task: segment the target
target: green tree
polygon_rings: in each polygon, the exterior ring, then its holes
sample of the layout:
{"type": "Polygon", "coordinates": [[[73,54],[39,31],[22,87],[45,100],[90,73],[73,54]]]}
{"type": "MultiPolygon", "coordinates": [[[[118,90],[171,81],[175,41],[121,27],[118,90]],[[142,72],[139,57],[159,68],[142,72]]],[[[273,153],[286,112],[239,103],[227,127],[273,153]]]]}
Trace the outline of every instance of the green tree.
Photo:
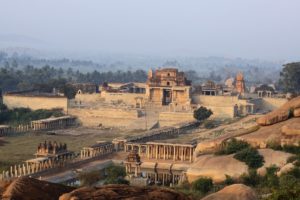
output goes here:
{"type": "Polygon", "coordinates": [[[264,160],[263,156],[259,154],[259,152],[255,149],[251,147],[244,149],[234,155],[234,158],[241,161],[246,163],[250,168],[258,168],[262,166],[263,166],[264,160]]]}
{"type": "Polygon", "coordinates": [[[192,183],[192,188],[193,190],[203,192],[201,193],[205,194],[210,191],[213,187],[213,182],[211,178],[207,178],[203,177],[198,179],[192,183]]]}
{"type": "Polygon", "coordinates": [[[123,178],[126,176],[126,172],[124,167],[120,166],[112,166],[106,169],[107,175],[107,177],[105,181],[105,184],[129,184],[129,182],[123,178]]]}
{"type": "Polygon", "coordinates": [[[284,67],[280,75],[280,84],[278,85],[282,85],[285,92],[289,92],[293,93],[298,94],[300,93],[300,62],[295,62],[293,63],[289,63],[285,65],[282,66],[284,67]]]}
{"type": "Polygon", "coordinates": [[[246,148],[250,147],[250,146],[247,142],[240,140],[238,140],[234,138],[230,139],[232,140],[227,141],[221,145],[220,149],[214,154],[219,155],[227,155],[231,154],[236,153],[246,148]]]}
{"type": "Polygon", "coordinates": [[[201,106],[201,107],[195,110],[194,111],[194,118],[199,121],[202,121],[209,118],[213,113],[210,109],[208,109],[205,107],[201,106]]]}

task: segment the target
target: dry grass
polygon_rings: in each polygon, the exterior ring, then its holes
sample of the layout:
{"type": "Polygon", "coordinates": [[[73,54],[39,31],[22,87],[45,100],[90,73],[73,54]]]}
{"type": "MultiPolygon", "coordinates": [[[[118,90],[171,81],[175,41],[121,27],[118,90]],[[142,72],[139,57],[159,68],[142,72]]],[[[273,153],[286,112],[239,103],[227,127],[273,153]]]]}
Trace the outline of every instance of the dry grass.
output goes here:
{"type": "MultiPolygon", "coordinates": [[[[111,130],[91,129],[80,127],[80,128],[55,131],[56,135],[48,135],[45,133],[40,133],[38,134],[34,133],[30,133],[22,135],[2,138],[2,145],[0,145],[0,173],[4,169],[8,169],[12,165],[21,163],[26,160],[34,157],[33,155],[36,151],[38,144],[47,140],[55,141],[65,143],[67,144],[69,150],[76,152],[79,152],[82,147],[87,146],[94,144],[99,140],[111,141],[113,139],[127,134],[126,132],[119,130],[111,130]]],[[[130,133],[133,135],[138,133],[130,133]]]]}

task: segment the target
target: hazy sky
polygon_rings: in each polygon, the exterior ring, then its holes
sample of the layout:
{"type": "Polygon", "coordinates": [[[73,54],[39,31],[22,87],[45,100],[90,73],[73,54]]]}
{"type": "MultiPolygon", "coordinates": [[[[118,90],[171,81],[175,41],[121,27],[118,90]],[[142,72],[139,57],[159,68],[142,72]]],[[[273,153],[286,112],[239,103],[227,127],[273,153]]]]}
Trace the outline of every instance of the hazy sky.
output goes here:
{"type": "Polygon", "coordinates": [[[215,56],[236,57],[270,59],[300,59],[300,0],[294,0],[160,0],[40,0],[0,0],[0,42],[13,45],[17,40],[29,45],[45,47],[52,49],[85,52],[107,52],[154,55],[183,56],[215,56]]]}

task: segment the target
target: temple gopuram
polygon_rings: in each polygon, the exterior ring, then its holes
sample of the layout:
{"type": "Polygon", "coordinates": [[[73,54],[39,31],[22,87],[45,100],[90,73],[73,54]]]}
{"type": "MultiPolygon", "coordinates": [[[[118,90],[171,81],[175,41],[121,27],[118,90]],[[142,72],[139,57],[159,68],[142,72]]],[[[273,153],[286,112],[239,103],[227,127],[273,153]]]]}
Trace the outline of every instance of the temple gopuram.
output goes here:
{"type": "Polygon", "coordinates": [[[153,71],[154,70],[149,70],[146,91],[146,95],[148,102],[160,106],[168,105],[173,104],[177,106],[186,105],[190,105],[191,101],[191,81],[187,80],[183,72],[179,72],[178,69],[172,68],[164,68],[160,69],[153,71]]]}

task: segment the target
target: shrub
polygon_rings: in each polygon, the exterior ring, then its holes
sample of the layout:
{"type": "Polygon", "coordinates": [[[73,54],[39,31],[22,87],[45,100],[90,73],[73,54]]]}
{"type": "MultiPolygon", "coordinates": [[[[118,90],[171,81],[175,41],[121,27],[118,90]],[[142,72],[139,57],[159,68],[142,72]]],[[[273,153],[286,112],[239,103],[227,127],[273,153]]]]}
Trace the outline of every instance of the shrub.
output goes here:
{"type": "Polygon", "coordinates": [[[78,177],[80,181],[82,186],[90,186],[94,184],[99,181],[102,177],[101,173],[98,171],[93,171],[89,172],[86,172],[80,173],[78,177]]]}
{"type": "Polygon", "coordinates": [[[251,186],[255,186],[259,184],[260,182],[260,178],[258,174],[257,173],[256,169],[249,169],[248,174],[245,174],[241,175],[240,180],[241,178],[242,183],[244,183],[246,185],[251,186]]]}
{"type": "Polygon", "coordinates": [[[235,183],[235,182],[232,177],[226,174],[225,175],[225,179],[224,184],[226,185],[230,185],[235,183]]]}
{"type": "Polygon", "coordinates": [[[192,183],[192,189],[196,191],[200,191],[201,193],[205,194],[210,191],[213,187],[213,182],[211,178],[206,178],[202,177],[204,178],[200,178],[192,183]]]}
{"type": "Polygon", "coordinates": [[[123,178],[126,176],[126,172],[124,167],[120,166],[112,166],[106,169],[107,174],[107,178],[105,180],[105,184],[129,184],[129,182],[123,178]]]}
{"type": "Polygon", "coordinates": [[[298,200],[300,196],[300,185],[299,180],[297,180],[294,176],[290,175],[282,175],[279,179],[279,187],[273,190],[273,193],[268,198],[268,200],[291,200],[298,200]]]}
{"type": "Polygon", "coordinates": [[[216,127],[216,125],[214,121],[212,120],[205,120],[203,124],[206,129],[211,129],[216,127]]]}
{"type": "Polygon", "coordinates": [[[195,110],[194,111],[194,118],[199,121],[205,120],[206,119],[210,117],[213,113],[210,109],[208,109],[205,107],[201,106],[201,107],[195,110]]]}
{"type": "Polygon", "coordinates": [[[275,174],[278,172],[279,168],[275,165],[271,166],[266,168],[266,174],[263,178],[263,181],[264,185],[268,187],[269,188],[273,188],[278,186],[279,184],[279,180],[277,175],[275,174]]]}
{"type": "Polygon", "coordinates": [[[283,151],[294,154],[300,154],[300,146],[290,145],[284,145],[282,148],[283,151]]]}
{"type": "Polygon", "coordinates": [[[247,148],[246,148],[235,154],[234,157],[236,159],[246,163],[250,168],[255,168],[255,169],[260,167],[263,166],[264,160],[263,156],[260,155],[257,150],[251,147],[247,148]]]}
{"type": "Polygon", "coordinates": [[[235,139],[235,138],[232,139],[224,143],[220,149],[215,153],[218,155],[226,155],[238,152],[244,149],[249,147],[250,146],[247,142],[235,139]]]}

